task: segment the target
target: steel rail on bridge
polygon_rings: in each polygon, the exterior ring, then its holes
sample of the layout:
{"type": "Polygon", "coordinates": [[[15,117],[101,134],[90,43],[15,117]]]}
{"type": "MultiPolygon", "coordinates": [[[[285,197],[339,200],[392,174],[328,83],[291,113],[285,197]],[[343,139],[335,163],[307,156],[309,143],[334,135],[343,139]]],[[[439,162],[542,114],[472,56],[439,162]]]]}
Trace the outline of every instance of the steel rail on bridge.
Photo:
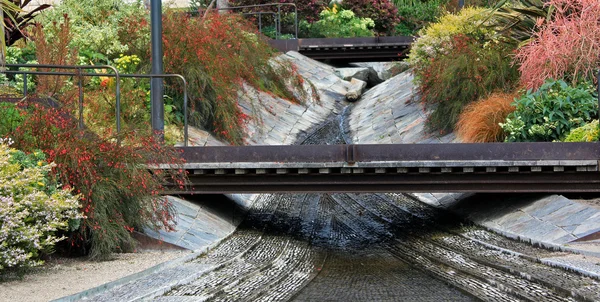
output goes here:
{"type": "MultiPolygon", "coordinates": [[[[405,144],[383,145],[330,145],[211,147],[194,147],[180,148],[183,158],[188,162],[182,166],[189,174],[190,186],[184,191],[170,185],[167,191],[173,193],[249,193],[272,192],[600,192],[600,173],[597,168],[600,157],[600,143],[490,143],[486,144],[405,144]]],[[[170,168],[169,164],[154,168],[170,168]]]]}

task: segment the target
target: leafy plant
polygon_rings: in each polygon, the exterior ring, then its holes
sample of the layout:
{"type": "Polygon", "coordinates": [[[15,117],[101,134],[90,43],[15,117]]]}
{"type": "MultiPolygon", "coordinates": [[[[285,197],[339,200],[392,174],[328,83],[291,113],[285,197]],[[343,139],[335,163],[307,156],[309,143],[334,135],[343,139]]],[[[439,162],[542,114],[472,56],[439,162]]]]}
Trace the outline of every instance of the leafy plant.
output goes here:
{"type": "Polygon", "coordinates": [[[397,9],[390,0],[344,0],[342,3],[342,7],[355,13],[358,18],[369,18],[375,22],[374,30],[376,31],[378,35],[385,35],[392,34],[396,26],[400,20],[397,9]]]}
{"type": "Polygon", "coordinates": [[[547,4],[548,0],[501,0],[493,7],[489,16],[490,20],[489,24],[490,28],[494,28],[509,41],[521,46],[529,43],[532,37],[532,33],[536,26],[540,26],[542,23],[550,20],[553,12],[553,7],[547,4]]]}
{"type": "MultiPolygon", "coordinates": [[[[65,0],[39,16],[44,28],[54,23],[61,23],[65,15],[69,17],[72,36],[71,47],[80,50],[92,50],[96,53],[104,54],[110,60],[123,53],[128,53],[130,45],[140,43],[138,39],[149,40],[149,26],[141,26],[140,20],[148,18],[148,14],[140,1],[108,0],[65,0]],[[140,26],[132,28],[128,26],[139,24],[140,26]],[[133,33],[127,36],[123,33],[133,33]],[[134,35],[133,31],[139,31],[134,35]]],[[[49,40],[54,38],[51,32],[45,32],[49,40]]]]}
{"type": "Polygon", "coordinates": [[[482,26],[486,20],[485,9],[468,7],[455,14],[447,14],[439,18],[437,22],[430,24],[419,32],[419,38],[413,43],[407,60],[414,69],[417,82],[421,79],[422,75],[421,71],[427,69],[432,60],[434,60],[441,56],[446,56],[453,52],[452,46],[454,45],[452,42],[454,36],[461,35],[483,42],[494,40],[493,31],[482,26]]]}
{"type": "Polygon", "coordinates": [[[42,254],[51,252],[55,244],[65,238],[56,235],[58,230],[68,230],[69,220],[80,219],[79,204],[76,198],[71,195],[69,190],[64,190],[51,183],[47,176],[53,165],[45,162],[43,153],[37,152],[27,155],[22,152],[10,148],[5,140],[0,140],[0,243],[0,271],[9,268],[38,266],[44,262],[40,260],[42,254]]]}
{"type": "Polygon", "coordinates": [[[567,136],[564,140],[566,142],[595,142],[600,140],[599,132],[599,124],[597,119],[580,127],[573,129],[567,136]]]}
{"type": "Polygon", "coordinates": [[[434,22],[444,13],[444,6],[449,0],[431,0],[427,1],[415,0],[396,0],[394,3],[398,10],[398,15],[401,17],[399,22],[395,29],[395,34],[409,36],[416,35],[418,31],[430,23],[434,22]]]}
{"type": "Polygon", "coordinates": [[[4,46],[11,46],[19,40],[24,37],[24,32],[26,28],[33,24],[32,22],[38,13],[50,7],[48,4],[42,4],[31,10],[26,11],[22,10],[31,3],[31,0],[0,0],[0,9],[1,13],[0,23],[1,21],[4,29],[0,34],[0,49],[4,55],[4,46]]]}
{"type": "Polygon", "coordinates": [[[23,122],[23,118],[20,114],[20,112],[14,103],[0,102],[0,138],[3,138],[13,131],[23,122]]]}
{"type": "Polygon", "coordinates": [[[470,104],[465,107],[459,116],[455,131],[457,136],[462,142],[471,143],[502,142],[505,138],[505,134],[499,123],[504,122],[509,113],[513,112],[516,109],[511,104],[516,96],[516,94],[500,93],[494,93],[489,96],[478,101],[470,104]]]}
{"type": "Polygon", "coordinates": [[[473,38],[462,35],[456,35],[449,46],[441,46],[453,50],[446,55],[430,59],[430,63],[424,68],[418,70],[421,80],[419,88],[421,99],[431,111],[426,124],[431,130],[452,131],[464,106],[481,98],[495,91],[507,92],[513,90],[518,77],[517,70],[511,64],[511,59],[504,54],[508,52],[505,44],[492,42],[482,45],[473,38]]]}
{"type": "Polygon", "coordinates": [[[506,141],[512,142],[519,141],[548,141],[561,140],[573,129],[579,127],[597,117],[598,104],[593,85],[583,84],[573,87],[561,80],[548,80],[536,91],[528,90],[526,94],[513,103],[517,110],[507,116],[506,123],[500,124],[507,134],[506,141]]]}
{"type": "Polygon", "coordinates": [[[597,72],[600,65],[600,23],[597,18],[600,14],[600,2],[596,0],[549,0],[548,4],[555,8],[554,17],[549,21],[537,27],[534,33],[534,39],[528,44],[519,49],[516,55],[516,60],[520,64],[521,80],[522,84],[528,88],[539,88],[547,78],[564,79],[574,85],[582,81],[595,81],[597,72]]]}
{"type": "Polygon", "coordinates": [[[358,18],[351,10],[340,9],[334,4],[331,8],[327,8],[320,13],[320,20],[311,24],[308,24],[312,37],[319,38],[356,37],[364,37],[375,36],[372,30],[375,24],[370,18],[358,18]]]}

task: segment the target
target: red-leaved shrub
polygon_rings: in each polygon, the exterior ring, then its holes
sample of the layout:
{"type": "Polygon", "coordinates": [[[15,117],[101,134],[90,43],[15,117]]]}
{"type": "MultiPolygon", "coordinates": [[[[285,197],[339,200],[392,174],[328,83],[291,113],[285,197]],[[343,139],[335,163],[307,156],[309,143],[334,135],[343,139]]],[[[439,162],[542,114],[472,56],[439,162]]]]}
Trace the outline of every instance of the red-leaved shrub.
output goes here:
{"type": "Polygon", "coordinates": [[[551,0],[546,4],[554,6],[556,10],[552,20],[544,23],[535,30],[532,42],[518,50],[516,60],[520,63],[521,83],[528,88],[538,89],[547,79],[564,79],[574,84],[580,81],[593,80],[600,64],[600,0],[551,0]]]}
{"type": "Polygon", "coordinates": [[[504,132],[499,123],[504,122],[509,113],[513,112],[516,108],[510,105],[519,94],[514,93],[495,93],[479,101],[467,105],[460,114],[455,130],[456,135],[464,142],[469,143],[504,142],[504,132]]]}

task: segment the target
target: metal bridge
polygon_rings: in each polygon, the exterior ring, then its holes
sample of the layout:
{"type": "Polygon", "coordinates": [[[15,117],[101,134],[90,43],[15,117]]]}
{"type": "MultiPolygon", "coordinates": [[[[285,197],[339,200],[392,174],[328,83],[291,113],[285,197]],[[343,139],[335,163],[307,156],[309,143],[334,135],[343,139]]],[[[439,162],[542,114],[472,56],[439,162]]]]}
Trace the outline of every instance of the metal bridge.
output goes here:
{"type": "MultiPolygon", "coordinates": [[[[189,174],[190,185],[183,191],[175,186],[168,186],[169,193],[249,193],[272,192],[600,192],[600,173],[598,167],[600,156],[600,143],[490,143],[486,144],[400,144],[378,145],[317,145],[218,147],[181,147],[182,156],[187,162],[182,166],[189,174]]],[[[168,164],[156,168],[172,168],[168,164]]]]}
{"type": "Polygon", "coordinates": [[[316,60],[334,60],[357,61],[384,61],[401,60],[405,58],[415,37],[401,36],[395,36],[385,37],[381,37],[341,38],[315,38],[301,39],[279,40],[269,40],[270,45],[279,50],[285,52],[292,50],[297,51],[304,55],[316,60]]]}

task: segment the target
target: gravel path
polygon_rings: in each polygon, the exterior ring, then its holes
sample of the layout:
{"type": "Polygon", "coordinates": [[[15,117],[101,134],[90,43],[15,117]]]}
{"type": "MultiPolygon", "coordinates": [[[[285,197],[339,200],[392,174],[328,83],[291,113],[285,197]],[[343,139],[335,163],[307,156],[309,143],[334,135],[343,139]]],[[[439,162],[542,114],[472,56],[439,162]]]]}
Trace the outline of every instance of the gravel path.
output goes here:
{"type": "Polygon", "coordinates": [[[144,270],[161,263],[189,254],[190,251],[146,251],[137,253],[115,254],[115,259],[110,261],[98,262],[89,261],[84,258],[57,258],[49,260],[45,265],[26,275],[20,280],[0,282],[0,302],[29,301],[48,301],[81,292],[144,270]]]}

